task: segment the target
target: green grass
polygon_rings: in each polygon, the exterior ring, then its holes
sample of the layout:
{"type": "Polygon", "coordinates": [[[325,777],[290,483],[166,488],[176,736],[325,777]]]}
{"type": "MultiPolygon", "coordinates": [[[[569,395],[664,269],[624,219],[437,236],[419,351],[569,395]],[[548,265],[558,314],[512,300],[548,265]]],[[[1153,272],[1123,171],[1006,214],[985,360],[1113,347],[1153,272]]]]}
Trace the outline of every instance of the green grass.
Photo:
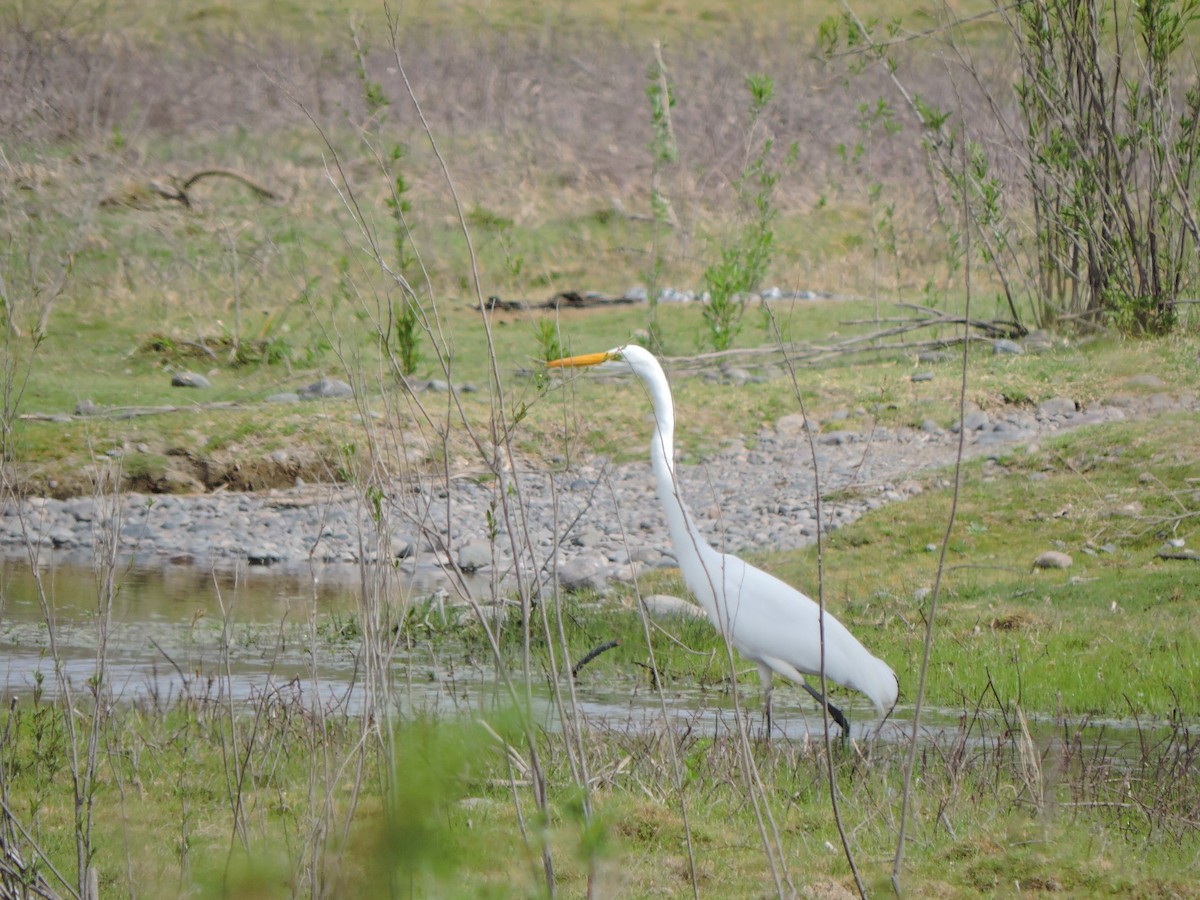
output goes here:
{"type": "MultiPolygon", "coordinates": [[[[1001,700],[1048,718],[1059,712],[1117,718],[1135,715],[1158,719],[1196,706],[1200,636],[1190,601],[1200,587],[1200,572],[1192,562],[1163,560],[1156,555],[1166,535],[1196,539],[1193,474],[1196,449],[1191,415],[1158,421],[1152,431],[1134,423],[1091,428],[1046,442],[1033,454],[1015,450],[994,466],[968,464],[943,578],[928,696],[933,705],[954,708],[972,704],[992,687],[1001,700]],[[1075,561],[1068,570],[1035,570],[1031,563],[1041,552],[1061,547],[1075,561]]],[[[914,599],[915,592],[934,584],[937,556],[928,545],[940,545],[950,510],[949,490],[941,488],[889,506],[829,536],[824,560],[827,599],[836,610],[849,609],[853,629],[903,673],[903,696],[912,702],[927,604],[914,599]]],[[[813,558],[805,553],[793,561],[775,560],[777,574],[812,586],[813,558]]]]}
{"type": "MultiPolygon", "coordinates": [[[[356,729],[331,720],[319,742],[301,718],[290,713],[265,720],[261,729],[242,733],[247,775],[240,798],[245,838],[230,829],[238,781],[224,748],[233,747],[234,733],[218,709],[199,706],[160,717],[121,712],[109,728],[127,752],[106,764],[97,789],[97,865],[105,894],[125,897],[131,875],[140,894],[275,897],[306,889],[288,848],[316,838],[334,853],[321,873],[327,890],[359,896],[388,889],[424,896],[538,896],[542,842],[552,848],[561,891],[583,893],[589,867],[603,892],[645,897],[685,893],[690,879],[685,840],[690,833],[701,892],[729,896],[769,892],[770,879],[752,810],[743,794],[740,756],[733,742],[692,733],[675,737],[685,786],[673,790],[660,738],[600,729],[589,734],[589,764],[597,779],[586,817],[576,790],[552,787],[546,819],[527,819],[531,840],[522,841],[505,759],[492,734],[506,735],[522,753],[512,717],[501,710],[485,715],[490,732],[473,721],[408,721],[387,742],[395,751],[366,750],[370,766],[392,751],[401,777],[387,801],[377,782],[353,791],[352,770],[331,768],[321,760],[355,756],[356,729]],[[321,820],[339,823],[334,835],[312,831],[321,820]]],[[[905,883],[936,895],[1038,889],[1090,896],[1195,896],[1189,861],[1163,836],[1148,835],[1140,816],[1123,816],[1118,792],[1106,803],[1076,803],[1062,785],[1069,773],[1047,774],[1047,799],[1036,807],[1005,789],[1018,770],[1016,759],[1000,751],[976,750],[983,768],[953,777],[941,763],[922,764],[905,883]],[[1112,840],[1112,833],[1129,828],[1127,840],[1112,840]]],[[[785,863],[798,888],[852,884],[830,815],[821,754],[805,755],[780,742],[751,747],[764,779],[764,797],[785,842],[785,863]]],[[[10,796],[34,812],[44,848],[64,866],[71,853],[64,739],[53,718],[29,708],[4,713],[11,738],[6,747],[10,796]]],[[[879,747],[868,765],[847,748],[833,748],[841,806],[866,885],[873,894],[887,889],[894,842],[891,798],[898,789],[898,751],[879,747]]],[[[541,739],[554,786],[569,782],[556,736],[541,739]]],[[[518,783],[515,796],[531,814],[532,794],[518,783]]]]}

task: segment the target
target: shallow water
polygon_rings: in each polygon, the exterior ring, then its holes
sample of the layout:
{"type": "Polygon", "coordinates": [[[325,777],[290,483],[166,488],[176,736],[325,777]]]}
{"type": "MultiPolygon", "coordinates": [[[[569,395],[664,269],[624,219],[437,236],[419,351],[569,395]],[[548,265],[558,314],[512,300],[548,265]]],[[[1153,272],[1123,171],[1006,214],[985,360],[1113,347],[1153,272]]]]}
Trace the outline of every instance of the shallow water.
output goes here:
{"type": "MultiPolygon", "coordinates": [[[[258,706],[286,705],[354,715],[364,710],[367,698],[356,639],[340,639],[329,632],[348,622],[357,605],[356,571],[287,574],[248,567],[213,572],[186,566],[129,567],[120,573],[105,662],[111,702],[163,707],[183,698],[258,706]]],[[[757,689],[739,695],[697,687],[671,688],[658,692],[642,677],[591,679],[586,672],[575,685],[576,710],[588,725],[642,734],[669,725],[711,737],[737,731],[739,707],[751,735],[763,734],[762,699],[757,689]]],[[[418,644],[399,651],[392,660],[391,698],[403,714],[477,714],[509,706],[512,699],[489,659],[457,649],[418,644]]],[[[10,699],[55,698],[63,691],[52,662],[46,618],[28,562],[12,559],[0,565],[0,695],[10,699]]],[[[71,692],[88,695],[97,664],[96,578],[90,567],[58,566],[42,575],[63,675],[71,692]]],[[[797,690],[781,683],[774,692],[774,736],[802,742],[824,732],[820,711],[797,690]]],[[[537,671],[530,678],[535,717],[550,731],[562,726],[547,674],[537,671]]],[[[964,711],[930,709],[922,715],[922,733],[931,740],[960,733],[964,711]]],[[[878,724],[870,706],[856,697],[847,711],[856,739],[875,735],[878,724]]],[[[884,740],[903,741],[911,733],[912,707],[901,704],[877,734],[884,740]]],[[[1136,722],[1096,721],[1086,727],[1116,744],[1136,740],[1136,722]]],[[[971,731],[979,741],[1008,740],[1004,719],[992,710],[971,731]]],[[[1049,719],[1028,723],[1035,743],[1057,740],[1062,728],[1049,719]]],[[[426,597],[435,584],[410,581],[397,589],[426,597]]],[[[564,678],[559,687],[566,699],[568,688],[564,678]]]]}

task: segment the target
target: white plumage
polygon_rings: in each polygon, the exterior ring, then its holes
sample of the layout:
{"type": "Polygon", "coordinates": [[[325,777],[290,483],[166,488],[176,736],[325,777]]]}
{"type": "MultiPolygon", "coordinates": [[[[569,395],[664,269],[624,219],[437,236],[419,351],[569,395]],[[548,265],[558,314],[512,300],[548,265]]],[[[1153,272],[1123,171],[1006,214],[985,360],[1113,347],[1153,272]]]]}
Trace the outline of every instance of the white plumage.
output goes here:
{"type": "MultiPolygon", "coordinates": [[[[757,663],[766,692],[768,718],[773,673],[789,678],[821,700],[820,696],[804,679],[805,675],[819,675],[821,663],[819,607],[811,598],[777,578],[732,555],[715,550],[700,534],[679,494],[674,468],[674,409],[668,381],[654,355],[639,346],[631,345],[599,353],[571,357],[548,363],[552,367],[602,366],[630,371],[644,381],[652,400],[657,428],[651,442],[651,460],[659,498],[665,510],[671,541],[683,578],[712,623],[741,654],[757,663]]],[[[825,678],[867,695],[881,716],[890,712],[898,697],[898,681],[891,667],[873,655],[827,610],[824,616],[825,678]]],[[[829,704],[829,710],[844,730],[847,726],[841,712],[829,704]]]]}

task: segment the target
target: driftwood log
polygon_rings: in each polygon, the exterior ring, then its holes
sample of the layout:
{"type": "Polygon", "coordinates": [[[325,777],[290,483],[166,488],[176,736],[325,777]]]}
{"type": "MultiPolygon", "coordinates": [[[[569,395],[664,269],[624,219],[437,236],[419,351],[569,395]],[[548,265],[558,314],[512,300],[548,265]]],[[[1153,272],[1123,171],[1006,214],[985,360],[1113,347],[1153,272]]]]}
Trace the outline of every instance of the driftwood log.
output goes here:
{"type": "Polygon", "coordinates": [[[495,296],[488,297],[485,306],[488,311],[521,311],[533,309],[581,309],[615,305],[632,305],[643,301],[638,297],[606,295],[594,292],[563,291],[544,301],[518,300],[508,300],[495,296]]]}

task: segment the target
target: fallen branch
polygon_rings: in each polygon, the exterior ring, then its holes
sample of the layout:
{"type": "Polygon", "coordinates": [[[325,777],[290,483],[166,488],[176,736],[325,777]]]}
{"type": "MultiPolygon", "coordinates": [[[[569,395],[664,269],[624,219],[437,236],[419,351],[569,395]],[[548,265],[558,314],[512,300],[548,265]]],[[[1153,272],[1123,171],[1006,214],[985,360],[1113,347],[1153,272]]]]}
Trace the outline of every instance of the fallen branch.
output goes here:
{"type": "Polygon", "coordinates": [[[795,365],[814,366],[840,356],[868,353],[893,352],[919,352],[929,350],[949,349],[966,341],[988,341],[992,339],[979,335],[957,336],[916,341],[878,343],[879,335],[867,335],[848,339],[833,345],[794,344],[781,347],[752,348],[715,352],[684,357],[673,357],[663,362],[667,368],[678,370],[698,369],[709,365],[714,361],[736,362],[745,361],[753,365],[783,365],[785,358],[795,365]]]}
{"type": "Polygon", "coordinates": [[[181,412],[192,412],[203,409],[232,409],[243,408],[244,404],[232,401],[216,401],[209,403],[197,403],[182,405],[169,405],[149,407],[114,407],[106,410],[98,408],[85,414],[66,414],[26,413],[20,414],[19,419],[26,421],[52,421],[98,419],[124,420],[143,416],[181,412]]]}
{"type": "Polygon", "coordinates": [[[278,193],[259,183],[246,174],[234,169],[222,167],[213,167],[197,171],[185,177],[170,176],[127,185],[117,192],[108,196],[102,201],[102,205],[138,206],[140,197],[150,194],[180,203],[186,207],[192,207],[192,199],[188,192],[197,183],[205,178],[218,177],[230,178],[243,184],[261,198],[277,201],[284,199],[278,193]]]}

